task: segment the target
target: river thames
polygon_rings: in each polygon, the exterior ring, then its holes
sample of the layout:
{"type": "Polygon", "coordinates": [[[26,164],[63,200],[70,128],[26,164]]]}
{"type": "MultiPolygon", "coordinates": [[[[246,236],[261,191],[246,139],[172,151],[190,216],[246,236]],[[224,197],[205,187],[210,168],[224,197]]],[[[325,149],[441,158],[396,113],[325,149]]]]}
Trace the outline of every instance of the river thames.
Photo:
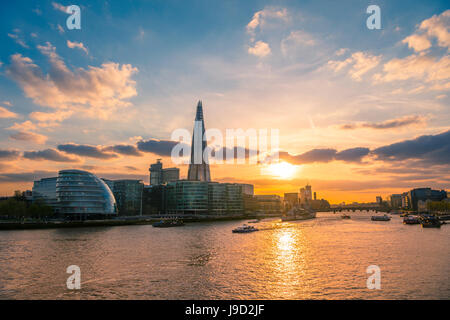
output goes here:
{"type": "Polygon", "coordinates": [[[444,225],[439,229],[424,229],[419,225],[402,225],[402,218],[395,216],[388,222],[372,222],[369,213],[350,213],[353,219],[343,220],[338,213],[319,213],[314,220],[281,223],[279,219],[266,219],[255,225],[262,230],[248,234],[234,234],[230,231],[246,221],[192,223],[180,228],[154,228],[150,225],[67,229],[8,231],[0,231],[0,299],[450,299],[450,225],[444,225]],[[366,267],[377,264],[381,271],[381,290],[368,290],[366,284],[367,278],[366,267]],[[81,290],[68,290],[66,286],[67,275],[66,270],[72,264],[81,268],[81,290]]]}

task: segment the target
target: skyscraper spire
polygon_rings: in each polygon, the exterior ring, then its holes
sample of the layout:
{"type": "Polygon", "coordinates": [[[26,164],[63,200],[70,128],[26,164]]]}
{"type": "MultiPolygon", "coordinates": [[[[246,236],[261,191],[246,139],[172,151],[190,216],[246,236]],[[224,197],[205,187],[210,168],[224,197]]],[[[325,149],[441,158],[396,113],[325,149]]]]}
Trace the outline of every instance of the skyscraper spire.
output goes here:
{"type": "Polygon", "coordinates": [[[204,122],[203,113],[202,101],[200,100],[197,105],[196,115],[194,125],[192,141],[191,148],[191,159],[188,172],[188,180],[197,181],[211,181],[209,164],[205,160],[203,157],[204,152],[207,146],[206,140],[204,140],[205,128],[204,122]]]}

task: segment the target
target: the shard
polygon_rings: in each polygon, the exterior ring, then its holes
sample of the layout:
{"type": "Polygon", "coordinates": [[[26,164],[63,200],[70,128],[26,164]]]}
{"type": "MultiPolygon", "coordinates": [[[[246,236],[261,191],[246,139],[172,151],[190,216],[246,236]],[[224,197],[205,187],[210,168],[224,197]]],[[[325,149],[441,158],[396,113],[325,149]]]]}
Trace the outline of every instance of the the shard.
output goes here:
{"type": "Polygon", "coordinates": [[[191,159],[188,172],[188,180],[195,181],[211,181],[209,164],[207,159],[204,159],[205,150],[207,146],[206,140],[204,140],[205,128],[203,114],[202,102],[199,100],[197,107],[192,139],[191,150],[191,159]]]}

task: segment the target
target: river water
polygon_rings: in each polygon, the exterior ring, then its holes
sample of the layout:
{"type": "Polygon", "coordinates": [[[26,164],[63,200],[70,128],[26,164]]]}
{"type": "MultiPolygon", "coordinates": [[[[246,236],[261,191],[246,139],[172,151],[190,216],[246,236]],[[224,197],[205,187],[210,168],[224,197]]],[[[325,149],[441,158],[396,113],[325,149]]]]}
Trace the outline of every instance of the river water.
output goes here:
{"type": "Polygon", "coordinates": [[[281,223],[279,219],[266,219],[256,225],[261,231],[248,234],[233,234],[231,230],[246,221],[194,223],[178,228],[154,228],[150,225],[66,229],[12,231],[0,231],[0,299],[450,299],[450,223],[438,229],[423,229],[418,225],[402,225],[402,218],[395,216],[388,222],[371,222],[369,213],[351,213],[352,219],[342,220],[340,214],[320,213],[312,220],[281,223]],[[78,265],[81,271],[81,290],[67,290],[66,281],[70,274],[65,272],[69,265],[78,265]],[[369,265],[378,265],[381,272],[381,290],[368,290],[366,283],[369,275],[366,270],[369,265]]]}

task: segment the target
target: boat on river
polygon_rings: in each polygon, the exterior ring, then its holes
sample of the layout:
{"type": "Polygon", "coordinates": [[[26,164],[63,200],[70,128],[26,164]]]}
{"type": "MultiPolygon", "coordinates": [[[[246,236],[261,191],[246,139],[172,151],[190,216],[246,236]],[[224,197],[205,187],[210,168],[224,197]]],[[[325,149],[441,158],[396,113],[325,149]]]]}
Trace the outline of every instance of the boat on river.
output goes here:
{"type": "Polygon", "coordinates": [[[231,231],[234,233],[248,233],[252,232],[259,231],[258,229],[253,226],[249,226],[245,224],[244,225],[236,228],[231,231]]]}
{"type": "Polygon", "coordinates": [[[411,225],[416,224],[420,224],[420,219],[418,217],[410,216],[406,216],[408,217],[404,217],[403,222],[403,224],[407,224],[411,225]]]}
{"type": "Polygon", "coordinates": [[[184,226],[184,225],[183,221],[176,219],[172,220],[172,219],[170,220],[162,220],[158,222],[153,223],[152,226],[155,227],[163,228],[174,227],[184,226]]]}
{"type": "Polygon", "coordinates": [[[372,216],[371,219],[373,221],[390,221],[391,219],[388,215],[384,214],[383,216],[372,216]]]}
{"type": "Polygon", "coordinates": [[[343,219],[351,219],[351,216],[346,214],[342,214],[341,217],[343,219]]]}
{"type": "Polygon", "coordinates": [[[422,215],[420,221],[422,228],[440,228],[442,223],[441,222],[439,219],[434,216],[428,215],[422,215]]]}

